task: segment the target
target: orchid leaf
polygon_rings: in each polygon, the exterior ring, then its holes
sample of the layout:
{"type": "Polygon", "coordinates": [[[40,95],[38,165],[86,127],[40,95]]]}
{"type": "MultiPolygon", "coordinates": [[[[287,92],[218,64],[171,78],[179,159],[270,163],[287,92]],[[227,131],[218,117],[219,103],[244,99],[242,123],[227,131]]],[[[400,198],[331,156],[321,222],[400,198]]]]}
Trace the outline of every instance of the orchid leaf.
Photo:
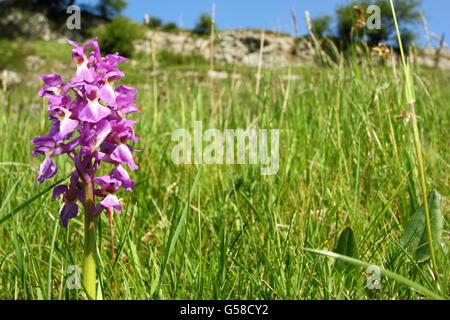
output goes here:
{"type": "MultiPolygon", "coordinates": [[[[404,249],[411,253],[413,253],[416,259],[421,262],[428,260],[430,257],[430,251],[426,227],[426,220],[424,207],[422,206],[416,210],[416,211],[406,225],[403,233],[400,239],[400,243],[404,249]]],[[[430,222],[433,245],[434,249],[440,245],[442,238],[443,224],[440,206],[440,194],[434,190],[428,195],[427,199],[430,215],[430,222]]]]}

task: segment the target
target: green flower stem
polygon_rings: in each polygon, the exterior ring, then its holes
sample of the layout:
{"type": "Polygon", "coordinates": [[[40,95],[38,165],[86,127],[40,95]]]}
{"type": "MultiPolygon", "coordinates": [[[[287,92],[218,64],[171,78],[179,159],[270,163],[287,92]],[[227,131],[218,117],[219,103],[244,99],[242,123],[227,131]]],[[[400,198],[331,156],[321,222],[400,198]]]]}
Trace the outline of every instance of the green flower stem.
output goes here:
{"type": "Polygon", "coordinates": [[[95,234],[97,223],[97,217],[93,215],[94,205],[94,197],[92,181],[84,183],[84,190],[85,202],[84,206],[85,222],[84,255],[83,283],[89,298],[96,299],[96,255],[95,234]]]}

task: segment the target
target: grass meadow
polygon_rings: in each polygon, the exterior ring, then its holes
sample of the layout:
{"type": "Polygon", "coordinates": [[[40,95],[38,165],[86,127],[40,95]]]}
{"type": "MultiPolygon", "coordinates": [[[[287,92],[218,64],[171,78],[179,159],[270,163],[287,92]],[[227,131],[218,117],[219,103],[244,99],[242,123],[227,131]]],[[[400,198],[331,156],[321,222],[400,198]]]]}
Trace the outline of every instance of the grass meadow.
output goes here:
{"type": "MultiPolygon", "coordinates": [[[[449,201],[449,119],[450,84],[448,72],[413,65],[417,112],[428,191],[435,189],[440,193],[444,228],[442,246],[435,245],[439,284],[439,290],[434,284],[431,261],[419,262],[400,245],[400,236],[412,214],[422,204],[411,121],[407,117],[409,106],[406,99],[404,75],[400,65],[384,63],[364,53],[358,61],[337,56],[332,62],[315,66],[262,69],[259,93],[255,94],[257,68],[223,65],[215,67],[230,74],[227,79],[214,79],[212,88],[208,76],[209,63],[195,58],[176,59],[152,72],[151,57],[141,55],[121,65],[126,74],[124,83],[139,89],[137,103],[140,108],[136,133],[142,140],[134,146],[143,151],[135,155],[139,170],[130,173],[137,184],[132,193],[120,192],[125,211],[114,216],[114,261],[108,216],[102,213],[97,230],[98,278],[103,299],[419,299],[448,298],[450,274],[448,213],[449,201]],[[173,131],[182,127],[192,132],[194,121],[202,121],[204,129],[266,128],[280,129],[280,168],[275,176],[262,176],[258,165],[175,165],[171,159],[173,131]],[[334,251],[341,233],[349,227],[353,230],[358,260],[394,272],[394,276],[382,276],[379,290],[367,288],[368,270],[305,249],[334,251]],[[399,281],[398,274],[410,281],[399,281]]],[[[43,99],[37,97],[38,87],[20,86],[3,89],[0,95],[0,299],[84,299],[83,289],[68,289],[69,266],[83,266],[83,214],[72,220],[66,230],[61,226],[59,218],[60,201],[51,202],[49,186],[73,172],[72,164],[62,156],[57,159],[59,170],[56,178],[41,185],[35,181],[42,159],[32,157],[31,139],[48,131],[49,123],[43,99]]],[[[57,65],[68,63],[67,74],[75,70],[68,45],[41,41],[18,44],[21,52],[28,50],[45,61],[30,77],[43,73],[59,72],[57,65]]],[[[17,53],[7,64],[20,66],[22,57],[17,53]]],[[[17,44],[1,43],[5,48],[17,44]]],[[[164,52],[157,57],[164,62],[164,52]]]]}

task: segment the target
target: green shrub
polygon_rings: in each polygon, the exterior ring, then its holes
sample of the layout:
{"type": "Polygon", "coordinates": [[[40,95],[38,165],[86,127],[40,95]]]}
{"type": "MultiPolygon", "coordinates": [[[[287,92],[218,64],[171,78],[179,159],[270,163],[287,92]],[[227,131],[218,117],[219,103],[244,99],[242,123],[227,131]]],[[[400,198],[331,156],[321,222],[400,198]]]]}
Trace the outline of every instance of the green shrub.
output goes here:
{"type": "Polygon", "coordinates": [[[162,28],[163,31],[170,32],[175,32],[179,30],[179,29],[176,23],[172,22],[169,22],[165,24],[162,28]]]}
{"type": "Polygon", "coordinates": [[[193,30],[194,33],[200,35],[209,35],[211,32],[213,21],[211,15],[208,13],[203,13],[198,19],[194,29],[193,30]]]}
{"type": "Polygon", "coordinates": [[[313,19],[312,18],[311,24],[312,22],[312,30],[314,34],[320,37],[324,36],[326,34],[330,33],[330,24],[332,21],[332,17],[327,15],[327,16],[318,17],[313,19]]]}
{"type": "Polygon", "coordinates": [[[154,17],[150,17],[149,20],[148,26],[152,29],[157,29],[161,28],[162,24],[162,20],[159,18],[154,17]]]}
{"type": "Polygon", "coordinates": [[[118,52],[125,57],[131,57],[134,53],[134,48],[133,41],[142,38],[143,34],[140,26],[128,19],[123,17],[116,17],[109,23],[105,25],[98,30],[100,48],[106,53],[112,53],[118,52]]]}

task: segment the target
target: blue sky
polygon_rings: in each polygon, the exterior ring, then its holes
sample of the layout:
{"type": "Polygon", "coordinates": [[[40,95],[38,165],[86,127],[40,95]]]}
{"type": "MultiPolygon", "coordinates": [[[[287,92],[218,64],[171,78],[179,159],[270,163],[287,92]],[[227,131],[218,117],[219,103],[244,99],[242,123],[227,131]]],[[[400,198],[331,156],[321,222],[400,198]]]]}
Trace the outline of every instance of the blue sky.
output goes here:
{"type": "MultiPolygon", "coordinates": [[[[279,30],[294,34],[294,30],[290,10],[291,6],[296,10],[301,35],[306,33],[306,25],[303,13],[308,10],[313,18],[322,15],[328,14],[333,16],[335,10],[338,5],[350,2],[349,0],[190,0],[128,0],[129,5],[123,14],[137,21],[143,21],[144,13],[161,18],[166,22],[172,21],[187,28],[191,28],[195,25],[195,21],[202,12],[210,12],[212,3],[216,2],[216,22],[219,28],[223,29],[246,28],[262,28],[272,30],[279,30]]],[[[450,0],[422,0],[423,4],[422,9],[425,13],[430,31],[440,35],[445,32],[450,40],[450,0]]],[[[425,44],[424,30],[420,24],[416,31],[419,36],[420,43],[425,44]]]]}

